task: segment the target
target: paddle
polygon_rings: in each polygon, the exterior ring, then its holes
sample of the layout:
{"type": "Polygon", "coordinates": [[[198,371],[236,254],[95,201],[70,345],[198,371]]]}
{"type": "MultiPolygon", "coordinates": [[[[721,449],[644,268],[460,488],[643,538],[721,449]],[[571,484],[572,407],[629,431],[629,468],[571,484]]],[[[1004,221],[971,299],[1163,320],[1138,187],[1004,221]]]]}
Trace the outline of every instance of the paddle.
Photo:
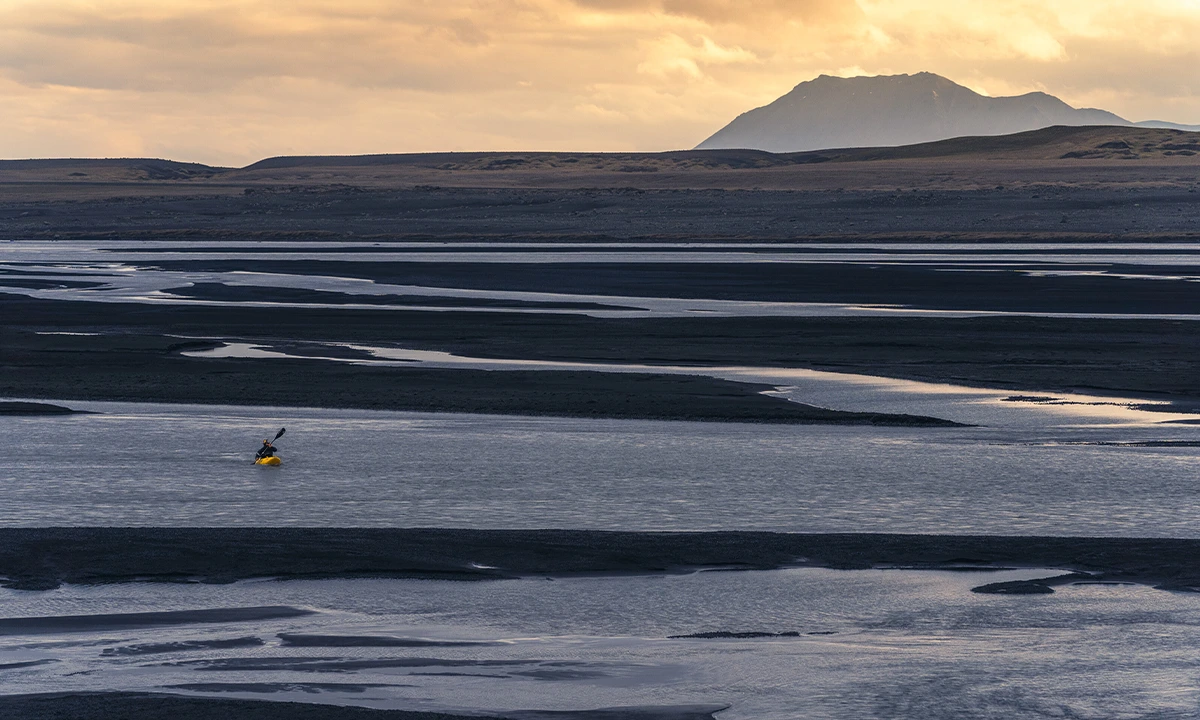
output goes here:
{"type": "MultiPolygon", "coordinates": [[[[276,440],[283,436],[286,431],[286,428],[281,428],[271,441],[272,443],[276,440]]],[[[255,463],[257,463],[257,460],[261,457],[261,450],[256,454],[255,463]]]]}

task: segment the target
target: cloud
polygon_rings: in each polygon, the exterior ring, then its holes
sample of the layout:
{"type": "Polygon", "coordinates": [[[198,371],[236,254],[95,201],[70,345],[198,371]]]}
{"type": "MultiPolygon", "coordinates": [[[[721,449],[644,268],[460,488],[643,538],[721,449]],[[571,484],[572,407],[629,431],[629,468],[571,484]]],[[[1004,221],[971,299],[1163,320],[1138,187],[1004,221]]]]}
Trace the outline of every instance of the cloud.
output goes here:
{"type": "Polygon", "coordinates": [[[861,17],[861,11],[856,3],[843,0],[664,0],[662,7],[668,13],[697,18],[711,24],[756,25],[765,21],[782,19],[786,22],[825,25],[848,22],[861,17]]]}
{"type": "Polygon", "coordinates": [[[693,79],[705,77],[704,67],[714,65],[755,62],[757,58],[753,53],[738,47],[722,47],[704,35],[691,42],[675,34],[669,34],[645,44],[643,51],[645,58],[637,67],[637,72],[651,75],[664,76],[680,73],[693,79]]]}
{"type": "Polygon", "coordinates": [[[239,164],[277,153],[374,152],[455,149],[665,149],[691,146],[751,106],[762,105],[816,74],[878,74],[931,70],[993,95],[1045,90],[1078,105],[1099,105],[1134,119],[1153,117],[1200,123],[1200,4],[1192,0],[1000,0],[970,4],[952,0],[341,0],[0,0],[0,156],[149,154],[239,164]]]}

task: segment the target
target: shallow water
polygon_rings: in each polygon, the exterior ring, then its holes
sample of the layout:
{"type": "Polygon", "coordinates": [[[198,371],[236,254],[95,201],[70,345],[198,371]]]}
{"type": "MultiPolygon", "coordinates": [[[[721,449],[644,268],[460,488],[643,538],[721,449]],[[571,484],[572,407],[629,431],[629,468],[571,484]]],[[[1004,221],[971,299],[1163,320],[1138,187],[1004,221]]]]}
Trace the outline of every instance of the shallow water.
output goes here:
{"type": "Polygon", "coordinates": [[[35,418],[0,417],[0,524],[8,526],[95,525],[275,526],[279,525],[663,530],[752,529],[817,532],[834,531],[1200,537],[1200,486],[1194,481],[1200,447],[1095,444],[1195,440],[1197,426],[1075,423],[1035,404],[1026,411],[1058,419],[1039,428],[1019,425],[950,429],[805,426],[513,417],[334,410],[66,402],[102,414],[35,418]],[[279,445],[284,464],[275,469],[250,464],[259,438],[270,437],[282,425],[289,428],[279,445]]]}
{"type": "MultiPolygon", "coordinates": [[[[1195,649],[1200,642],[1200,597],[1131,586],[1069,586],[1049,596],[979,596],[968,589],[985,582],[1047,575],[1052,571],[971,573],[806,570],[476,583],[380,580],[70,587],[40,593],[0,590],[0,693],[139,689],[417,709],[487,711],[694,703],[732,706],[719,718],[1191,718],[1200,704],[1195,649]],[[314,614],[237,622],[212,619],[148,627],[99,615],[257,607],[296,607],[314,614]],[[667,635],[717,631],[796,631],[799,636],[750,639],[667,639],[667,635]],[[347,647],[346,635],[423,640],[424,646],[347,647]],[[51,632],[2,619],[89,614],[51,632]],[[300,646],[279,636],[298,633],[342,637],[300,646]]],[[[765,425],[451,415],[341,410],[63,402],[101,414],[64,417],[0,417],[0,525],[316,526],[744,530],[1200,537],[1200,427],[1162,423],[1195,416],[1148,411],[1138,401],[1073,395],[1012,399],[1012,393],[784,368],[653,368],[776,385],[788,399],[837,409],[927,415],[981,426],[940,429],[765,425]],[[281,468],[251,466],[258,442],[285,424],[281,468]]],[[[427,261],[850,262],[956,263],[956,269],[1073,274],[1080,263],[1179,266],[1172,282],[1192,280],[1196,246],[1079,246],[891,245],[881,248],[762,245],[556,247],[518,244],[447,248],[409,243],[359,254],[349,245],[288,252],[288,258],[427,261]]],[[[98,289],[2,289],[46,298],[196,303],[161,291],[199,281],[326,290],[359,295],[398,294],[533,301],[618,303],[636,310],[588,310],[592,315],[842,315],[929,312],[904,308],[592,296],[383,285],[352,278],[257,273],[188,273],[136,270],[133,262],[206,257],[183,243],[142,244],[145,253],[82,245],[9,243],[0,256],[5,263],[42,262],[43,277],[105,282],[98,289]]],[[[420,362],[442,367],[646,370],[639,368],[465,358],[393,348],[370,348],[378,362],[420,362]]],[[[229,258],[269,243],[228,243],[218,249],[229,258]]],[[[234,345],[217,352],[266,355],[275,350],[234,345]]]]}
{"type": "Polygon", "coordinates": [[[1080,263],[1168,265],[1195,265],[1200,262],[1200,247],[1193,243],[1149,242],[1136,243],[972,242],[884,242],[839,243],[823,242],[502,242],[436,241],[418,242],[207,240],[200,247],[193,240],[113,240],[33,241],[8,242],[2,246],[5,254],[16,260],[51,257],[93,262],[112,262],[115,258],[143,261],[210,257],[260,259],[265,254],[283,253],[290,259],[377,259],[449,262],[608,262],[634,257],[639,262],[762,262],[766,261],[833,262],[881,261],[900,262],[944,262],[962,260],[992,263],[1080,263]]]}
{"type": "Polygon", "coordinates": [[[1196,319],[1200,316],[1183,306],[1178,313],[1016,313],[976,310],[948,310],[838,303],[774,302],[572,294],[397,285],[335,275],[338,261],[460,263],[632,262],[642,264],[701,263],[879,263],[928,266],[963,272],[1016,272],[1041,275],[1099,275],[1152,278],[1168,282],[1200,282],[1200,247],[1183,243],[1030,243],[1026,244],[894,243],[843,245],[832,243],[374,243],[312,243],[245,241],[207,242],[201,248],[188,241],[117,241],[11,242],[0,245],[0,291],[48,299],[259,307],[308,307],[445,311],[460,310],[554,314],[584,314],[595,317],[762,316],[836,316],[935,315],[943,317],[1020,314],[1042,317],[1196,319]],[[344,304],[243,301],[181,297],[165,291],[198,283],[315,290],[347,294],[344,304]],[[366,302],[379,294],[536,303],[580,302],[622,306],[618,308],[566,309],[554,306],[498,308],[484,304],[451,308],[414,304],[377,305],[366,302]],[[262,261],[262,272],[183,272],[155,269],[155,261],[213,259],[262,261]],[[270,257],[331,262],[328,275],[272,272],[270,257]],[[20,287],[20,281],[96,281],[101,287],[20,287]],[[5,286],[4,271],[17,271],[15,286],[5,286]],[[1158,268],[1152,276],[1137,273],[1138,266],[1158,268]],[[1163,273],[1164,266],[1177,269],[1175,273],[1163,273]]]}
{"type": "Polygon", "coordinates": [[[968,589],[984,582],[1044,576],[1054,571],[971,573],[800,569],[766,572],[467,583],[393,580],[255,581],[223,586],[171,585],[69,586],[43,593],[0,590],[2,614],[11,617],[280,605],[316,610],[314,615],[247,622],[209,622],[153,628],[93,629],[106,618],[80,618],[69,632],[0,636],[0,678],[9,693],[55,690],[150,690],[414,709],[485,711],[691,704],[729,705],[721,720],[805,718],[1193,718],[1200,696],[1195,680],[1194,648],[1200,640],[1200,597],[1133,586],[1069,585],[1048,596],[1000,596],[971,594],[968,589]],[[670,639],[666,636],[712,631],[799,632],[799,636],[745,639],[670,639]],[[380,638],[426,641],[423,647],[377,646],[380,638]],[[349,647],[364,635],[376,638],[375,647],[349,647]]]}
{"type": "MultiPolygon", "coordinates": [[[[1200,441],[1200,436],[1187,428],[1170,428],[1166,423],[1200,421],[1200,414],[1177,411],[1169,402],[1076,393],[1021,394],[1011,391],[798,368],[731,366],[686,366],[530,360],[507,358],[479,358],[444,352],[352,344],[327,343],[328,355],[315,354],[325,360],[360,365],[394,365],[452,369],[577,371],[698,375],[747,383],[774,385],[778,389],[771,394],[797,402],[840,410],[920,415],[997,428],[1041,430],[1049,428],[1095,425],[1155,427],[1157,436],[1174,435],[1179,439],[1200,441]],[[344,347],[364,353],[366,357],[338,357],[344,347]]],[[[225,342],[218,347],[181,353],[199,358],[310,358],[315,355],[296,355],[267,344],[225,342]]]]}

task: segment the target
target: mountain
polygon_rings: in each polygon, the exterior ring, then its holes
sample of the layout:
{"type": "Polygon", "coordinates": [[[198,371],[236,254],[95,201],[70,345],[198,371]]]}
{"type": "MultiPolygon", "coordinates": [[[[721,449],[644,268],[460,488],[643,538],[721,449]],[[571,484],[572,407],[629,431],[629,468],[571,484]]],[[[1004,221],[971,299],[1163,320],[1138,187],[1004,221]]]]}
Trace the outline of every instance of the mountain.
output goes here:
{"type": "Polygon", "coordinates": [[[1138,127],[1160,129],[1172,129],[1193,132],[1200,132],[1200,125],[1188,125],[1165,121],[1151,120],[1134,123],[1134,125],[1138,127]]]}
{"type": "MultiPolygon", "coordinates": [[[[791,152],[837,148],[902,146],[960,137],[1005,135],[1054,126],[1131,126],[1138,125],[1112,113],[1096,109],[1077,109],[1053,96],[1039,92],[1012,97],[986,97],[938,75],[926,72],[912,75],[842,78],[824,75],[796,86],[792,91],[768,105],[748,111],[698,145],[696,149],[756,149],[774,152],[791,152]]],[[[1200,128],[1153,121],[1144,126],[1188,130],[1200,128]]]]}

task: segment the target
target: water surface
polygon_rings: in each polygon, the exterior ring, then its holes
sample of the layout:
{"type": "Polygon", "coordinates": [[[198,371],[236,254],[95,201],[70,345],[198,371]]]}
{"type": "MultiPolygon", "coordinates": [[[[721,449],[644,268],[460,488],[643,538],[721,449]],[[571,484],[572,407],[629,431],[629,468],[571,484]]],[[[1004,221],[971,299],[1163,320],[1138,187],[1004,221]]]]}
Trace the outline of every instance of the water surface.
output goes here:
{"type": "MultiPolygon", "coordinates": [[[[94,525],[453,527],[654,530],[753,529],[808,532],[888,532],[1200,537],[1200,491],[1194,475],[1200,456],[1195,426],[1077,422],[1033,405],[1027,412],[1050,412],[1046,425],[932,429],[603,420],[311,409],[65,402],[101,414],[34,418],[0,417],[0,523],[7,526],[94,525]],[[289,429],[279,445],[284,464],[273,469],[250,464],[257,445],[283,425],[289,429]],[[1158,447],[1129,444],[1155,439],[1177,443],[1158,447]]],[[[1006,412],[1013,403],[993,403],[1006,412]]]]}
{"type": "Polygon", "coordinates": [[[317,614],[277,620],[180,625],[152,629],[90,630],[83,620],[73,632],[0,637],[0,676],[7,692],[124,689],[416,709],[479,712],[689,704],[730,705],[721,720],[823,718],[1077,718],[1193,718],[1200,694],[1195,683],[1195,647],[1200,641],[1200,595],[1168,593],[1138,586],[1070,585],[1049,596],[974,595],[968,589],[983,582],[1043,576],[1051,570],[981,573],[801,569],[766,572],[468,583],[393,580],[257,581],[224,586],[139,585],[67,587],[41,594],[0,590],[0,607],[8,617],[253,606],[303,606],[317,614]],[[793,633],[797,636],[750,639],[668,639],[669,635],[719,631],[793,633]]]}
{"type": "Polygon", "coordinates": [[[0,245],[0,291],[48,299],[257,307],[305,307],[412,310],[584,314],[596,317],[779,316],[831,316],[934,315],[949,317],[1019,314],[1052,317],[1198,319],[1191,307],[1158,306],[1155,312],[1003,312],[981,308],[947,309],[839,302],[767,302],[705,298],[657,297],[485,289],[470,287],[441,287],[379,283],[357,277],[343,277],[345,263],[427,263],[433,266],[461,263],[630,263],[639,265],[820,263],[901,266],[953,272],[1015,273],[1040,276],[1097,276],[1179,283],[1200,282],[1200,246],[1188,243],[795,243],[697,243],[377,242],[207,241],[201,246],[191,241],[23,241],[0,245]],[[167,291],[214,283],[242,287],[298,289],[345,294],[337,303],[265,301],[182,297],[167,291]],[[155,266],[155,262],[180,261],[244,261],[241,269],[222,271],[170,271],[155,266]],[[382,305],[370,301],[382,295],[481,301],[477,306],[440,307],[397,301],[382,305]],[[315,268],[288,273],[271,264],[273,259],[313,261],[315,268]],[[618,309],[567,309],[551,305],[565,302],[622,306],[618,309]],[[496,308],[496,301],[543,303],[545,307],[496,308]],[[75,286],[81,282],[99,286],[75,286]]]}

